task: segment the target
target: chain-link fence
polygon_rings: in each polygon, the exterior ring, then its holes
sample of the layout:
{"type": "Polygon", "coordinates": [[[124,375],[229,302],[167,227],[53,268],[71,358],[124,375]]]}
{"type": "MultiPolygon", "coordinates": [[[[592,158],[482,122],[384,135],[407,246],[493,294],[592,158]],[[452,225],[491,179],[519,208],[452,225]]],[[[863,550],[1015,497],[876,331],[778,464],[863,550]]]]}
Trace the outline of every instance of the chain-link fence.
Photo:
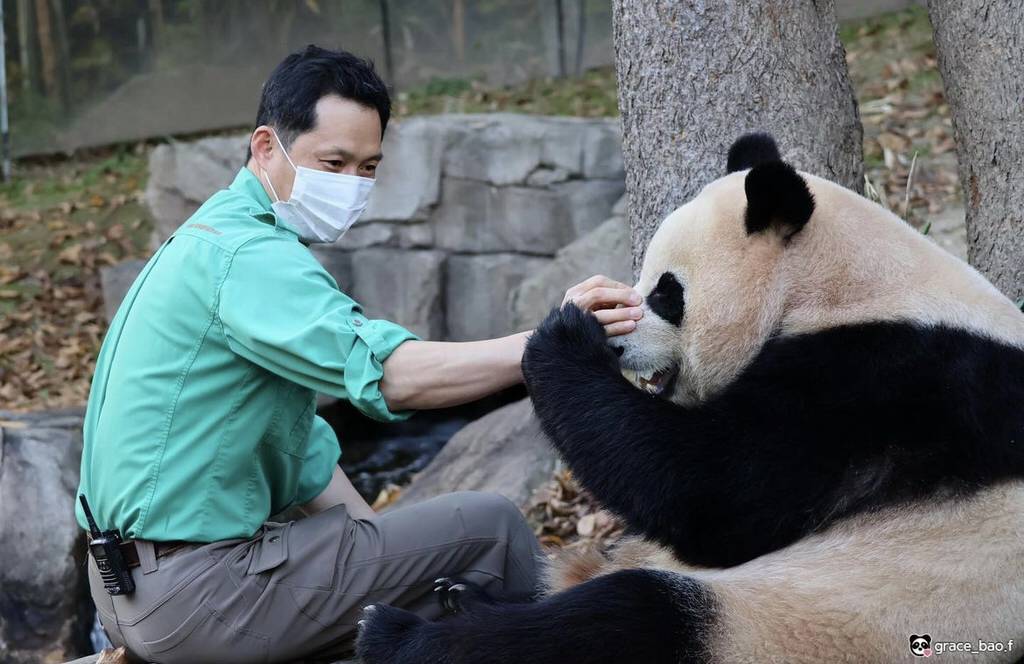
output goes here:
{"type": "Polygon", "coordinates": [[[1,0],[3,4],[12,144],[15,155],[70,151],[80,147],[247,125],[253,122],[261,83],[282,55],[310,43],[344,48],[373,59],[386,79],[398,90],[434,83],[460,85],[471,78],[506,84],[537,76],[571,75],[581,69],[612,63],[610,0],[1,0]]]}

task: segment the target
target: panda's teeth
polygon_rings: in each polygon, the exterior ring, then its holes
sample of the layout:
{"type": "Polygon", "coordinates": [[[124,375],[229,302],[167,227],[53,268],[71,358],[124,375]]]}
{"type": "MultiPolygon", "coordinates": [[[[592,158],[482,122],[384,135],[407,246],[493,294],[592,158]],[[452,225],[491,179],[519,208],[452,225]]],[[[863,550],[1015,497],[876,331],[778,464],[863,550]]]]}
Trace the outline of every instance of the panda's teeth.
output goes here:
{"type": "Polygon", "coordinates": [[[621,372],[624,377],[637,388],[651,394],[659,394],[663,380],[665,376],[665,372],[657,370],[642,373],[638,371],[630,369],[622,368],[621,372]]]}

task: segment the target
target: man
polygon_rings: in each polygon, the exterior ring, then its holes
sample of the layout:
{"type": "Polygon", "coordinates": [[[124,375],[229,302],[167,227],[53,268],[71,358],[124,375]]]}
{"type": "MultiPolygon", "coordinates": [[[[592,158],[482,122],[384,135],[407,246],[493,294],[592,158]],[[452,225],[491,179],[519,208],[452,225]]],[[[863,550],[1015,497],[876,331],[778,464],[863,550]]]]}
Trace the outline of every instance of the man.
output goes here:
{"type": "MultiPolygon", "coordinates": [[[[119,528],[137,589],[129,595],[107,595],[93,559],[89,562],[91,593],[109,637],[142,659],[159,662],[243,662],[336,657],[350,650],[361,608],[372,601],[403,606],[431,618],[442,614],[431,588],[437,577],[460,576],[490,588],[523,595],[536,591],[538,545],[516,507],[502,497],[461,492],[376,516],[338,467],[339,439],[315,410],[316,391],[347,399],[365,414],[384,421],[404,419],[417,409],[447,407],[476,399],[521,381],[520,364],[526,333],[475,343],[424,342],[394,323],[368,319],[308,251],[308,243],[335,240],[363,209],[381,153],[381,141],[390,113],[389,93],[369,64],[349,54],[310,47],[283,60],[265,84],[247,163],[229,187],[211,197],[152,257],[126,296],[101,347],[86,414],[81,487],[101,528],[119,528]],[[308,518],[280,525],[265,520],[292,505],[301,505],[308,518]]],[[[640,315],[640,298],[625,285],[597,276],[570,290],[566,297],[597,313],[612,335],[631,331],[640,315]]],[[[77,521],[87,526],[80,506],[77,521]]]]}

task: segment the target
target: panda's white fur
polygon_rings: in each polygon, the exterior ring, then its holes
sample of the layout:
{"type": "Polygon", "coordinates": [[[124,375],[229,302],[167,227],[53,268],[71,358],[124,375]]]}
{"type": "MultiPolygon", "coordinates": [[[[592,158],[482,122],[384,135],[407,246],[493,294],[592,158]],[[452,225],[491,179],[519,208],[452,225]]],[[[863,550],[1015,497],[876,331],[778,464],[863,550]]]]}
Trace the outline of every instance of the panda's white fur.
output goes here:
{"type": "Polygon", "coordinates": [[[804,229],[787,244],[774,232],[749,238],[741,221],[745,209],[744,183],[748,170],[728,175],[707,185],[695,199],[679,208],[662,222],[648,246],[636,291],[649,294],[663,272],[674,272],[687,290],[686,315],[681,330],[647,311],[634,332],[614,341],[625,350],[621,366],[643,374],[679,362],[682,368],[673,399],[680,403],[700,401],[727,385],[762,347],[771,334],[798,334],[867,321],[900,319],[925,323],[945,323],[1024,347],[1024,317],[1015,305],[972,267],[947,252],[884,208],[838,185],[806,173],[801,173],[816,201],[814,214],[804,229]]]}
{"type": "Polygon", "coordinates": [[[552,313],[530,341],[523,369],[543,428],[585,486],[639,533],[602,552],[563,556],[551,566],[545,600],[528,605],[465,601],[465,612],[448,622],[426,623],[397,610],[373,614],[359,650],[366,662],[615,663],[628,662],[911,662],[916,635],[929,634],[932,642],[999,642],[1003,651],[975,654],[941,653],[945,659],[978,662],[1014,662],[1024,652],[1024,315],[978,273],[887,211],[852,192],[782,163],[771,138],[752,136],[739,140],[729,155],[730,172],[665,219],[647,249],[637,290],[646,295],[644,316],[633,333],[606,343],[598,323],[571,306],[552,313]]]}
{"type": "Polygon", "coordinates": [[[711,634],[710,663],[772,662],[798,664],[831,661],[880,664],[908,660],[907,640],[911,634],[926,632],[943,641],[1014,641],[1010,651],[985,655],[947,654],[949,659],[984,662],[1016,662],[1024,651],[1024,483],[1013,482],[967,499],[931,509],[894,508],[854,518],[784,548],[732,568],[710,569],[681,563],[668,548],[643,539],[626,538],[607,553],[592,551],[563,555],[551,565],[548,592],[557,593],[588,580],[626,569],[660,569],[698,579],[710,585],[721,603],[720,620],[711,634]]]}

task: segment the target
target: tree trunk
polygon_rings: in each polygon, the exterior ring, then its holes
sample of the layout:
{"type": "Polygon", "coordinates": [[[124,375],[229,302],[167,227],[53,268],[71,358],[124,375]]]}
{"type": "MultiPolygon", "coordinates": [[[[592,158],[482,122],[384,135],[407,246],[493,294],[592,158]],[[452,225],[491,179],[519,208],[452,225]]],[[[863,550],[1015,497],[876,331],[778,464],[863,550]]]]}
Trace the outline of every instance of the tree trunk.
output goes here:
{"type": "Polygon", "coordinates": [[[52,22],[53,31],[56,37],[57,49],[57,75],[58,91],[62,110],[66,113],[71,109],[70,48],[67,33],[65,16],[62,0],[51,0],[52,22]]]}
{"type": "Polygon", "coordinates": [[[707,2],[703,0],[613,0],[614,36],[634,264],[637,273],[647,242],[664,216],[699,192],[705,184],[725,173],[726,153],[733,140],[746,131],[761,130],[773,133],[784,156],[800,169],[860,191],[863,177],[862,128],[837,29],[833,0],[747,0],[743,2],[707,2]]]}
{"type": "Polygon", "coordinates": [[[165,26],[162,0],[148,0],[148,10],[152,27],[151,48],[152,60],[155,63],[164,45],[165,26]]]}
{"type": "Polygon", "coordinates": [[[23,90],[27,95],[37,88],[34,84],[35,76],[35,69],[32,59],[32,53],[31,42],[33,33],[31,8],[28,0],[17,0],[16,10],[18,23],[19,57],[23,90]]]}
{"type": "Polygon", "coordinates": [[[57,61],[58,57],[52,34],[50,12],[47,0],[35,0],[36,20],[37,33],[41,59],[41,75],[44,93],[50,95],[57,93],[57,61]]]}
{"type": "Polygon", "coordinates": [[[451,39],[457,60],[460,65],[465,65],[465,13],[464,0],[452,0],[451,39]]]}
{"type": "Polygon", "coordinates": [[[558,77],[565,78],[567,74],[565,36],[565,28],[563,0],[555,0],[556,23],[557,43],[558,77]]]}
{"type": "Polygon", "coordinates": [[[576,7],[577,14],[576,37],[575,68],[575,76],[581,76],[584,68],[586,25],[586,4],[585,0],[577,0],[576,7]]]}
{"type": "Polygon", "coordinates": [[[379,0],[380,16],[382,31],[382,36],[384,55],[384,60],[387,83],[393,90],[397,88],[397,83],[395,79],[393,52],[393,45],[391,35],[391,26],[388,0],[379,0]]]}
{"type": "Polygon", "coordinates": [[[969,261],[1007,295],[1018,301],[1024,297],[1024,0],[929,0],[929,11],[935,34],[939,63],[951,112],[959,162],[959,174],[965,198],[969,261]]]}

